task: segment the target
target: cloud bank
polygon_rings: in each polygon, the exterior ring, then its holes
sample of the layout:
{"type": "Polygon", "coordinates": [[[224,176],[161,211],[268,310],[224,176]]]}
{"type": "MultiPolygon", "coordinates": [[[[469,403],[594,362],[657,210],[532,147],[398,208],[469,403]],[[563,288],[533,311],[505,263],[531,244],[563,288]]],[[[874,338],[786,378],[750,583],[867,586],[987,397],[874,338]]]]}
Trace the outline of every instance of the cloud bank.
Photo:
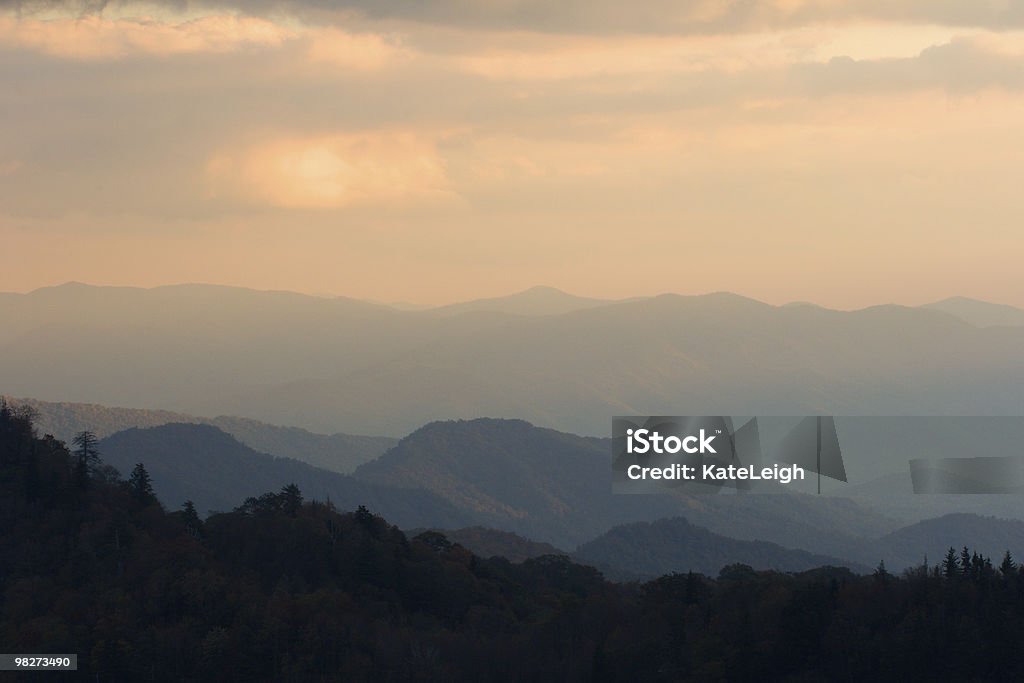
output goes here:
{"type": "Polygon", "coordinates": [[[0,289],[25,289],[67,279],[145,284],[201,279],[395,300],[442,301],[510,291],[542,282],[604,297],[668,291],[737,290],[769,301],[812,300],[839,306],[890,300],[927,301],[955,294],[1019,302],[1020,207],[1018,195],[1024,148],[1024,27],[1018,2],[866,2],[780,0],[776,2],[367,2],[14,2],[0,0],[0,107],[0,237],[13,248],[0,255],[0,289]]]}

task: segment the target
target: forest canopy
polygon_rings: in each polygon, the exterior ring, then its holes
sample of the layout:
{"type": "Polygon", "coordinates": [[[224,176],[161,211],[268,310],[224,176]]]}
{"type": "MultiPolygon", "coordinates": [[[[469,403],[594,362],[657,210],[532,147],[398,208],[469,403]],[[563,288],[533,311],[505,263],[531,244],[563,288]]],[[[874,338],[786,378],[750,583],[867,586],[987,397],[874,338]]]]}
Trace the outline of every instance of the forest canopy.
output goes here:
{"type": "Polygon", "coordinates": [[[79,670],[97,681],[522,680],[812,680],[824,678],[903,680],[953,675],[973,679],[1024,677],[1024,663],[1016,654],[1024,643],[1024,575],[1009,553],[997,564],[965,547],[896,577],[881,566],[867,577],[829,566],[797,574],[755,571],[744,565],[725,566],[715,579],[694,573],[669,575],[643,584],[612,584],[593,569],[552,554],[515,564],[501,558],[481,559],[434,530],[411,538],[370,510],[339,511],[326,501],[307,500],[293,484],[240,502],[237,509],[201,520],[191,502],[169,511],[152,494],[152,479],[140,464],[126,481],[106,467],[84,437],[74,450],[55,438],[34,433],[31,411],[0,405],[0,643],[7,652],[78,653],[79,670]]]}

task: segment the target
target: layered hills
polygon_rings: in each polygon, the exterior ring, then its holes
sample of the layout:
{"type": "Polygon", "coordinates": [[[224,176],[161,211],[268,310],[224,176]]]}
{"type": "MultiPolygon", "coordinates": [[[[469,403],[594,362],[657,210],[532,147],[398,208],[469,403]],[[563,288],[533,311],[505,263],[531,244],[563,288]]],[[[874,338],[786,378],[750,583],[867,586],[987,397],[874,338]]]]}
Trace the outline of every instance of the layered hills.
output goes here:
{"type": "Polygon", "coordinates": [[[195,416],[238,415],[319,431],[402,436],[430,421],[491,415],[521,418],[538,425],[585,434],[605,434],[609,415],[674,412],[684,414],[1002,414],[1024,401],[1024,326],[976,326],[942,310],[886,306],[844,312],[809,306],[774,306],[726,293],[692,296],[667,295],[620,302],[579,301],[547,289],[521,295],[515,304],[483,301],[452,311],[403,311],[358,301],[200,285],[137,289],[71,285],[0,297],[0,369],[5,393],[47,399],[158,406],[195,416]]]}
{"type": "Polygon", "coordinates": [[[290,483],[297,484],[307,497],[323,502],[330,501],[340,509],[353,510],[362,505],[387,516],[395,523],[407,527],[423,526],[458,527],[472,525],[476,519],[425,489],[406,489],[354,479],[350,476],[314,467],[293,459],[275,457],[255,451],[213,426],[196,424],[168,424],[156,427],[127,429],[99,441],[99,450],[104,461],[126,476],[137,463],[142,463],[150,473],[157,496],[171,509],[177,508],[186,500],[192,500],[201,512],[230,510],[247,498],[265,491],[275,491],[290,483]]]}
{"type": "Polygon", "coordinates": [[[391,438],[343,434],[318,434],[299,428],[274,425],[251,419],[229,416],[208,418],[162,410],[113,407],[86,403],[51,402],[13,397],[4,397],[10,405],[29,407],[35,412],[36,428],[42,433],[51,434],[69,444],[76,433],[87,429],[102,438],[126,429],[153,427],[171,423],[187,423],[212,425],[234,437],[244,444],[259,452],[300,460],[314,466],[347,474],[364,462],[374,459],[398,441],[391,438]]]}

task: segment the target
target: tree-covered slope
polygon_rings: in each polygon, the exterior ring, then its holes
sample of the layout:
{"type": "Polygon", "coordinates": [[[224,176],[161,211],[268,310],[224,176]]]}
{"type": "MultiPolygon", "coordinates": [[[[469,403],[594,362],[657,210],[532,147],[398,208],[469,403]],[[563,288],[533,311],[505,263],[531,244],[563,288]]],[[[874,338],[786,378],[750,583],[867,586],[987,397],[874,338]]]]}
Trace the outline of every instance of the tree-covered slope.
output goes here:
{"type": "MultiPolygon", "coordinates": [[[[73,454],[60,441],[35,436],[29,417],[0,405],[0,624],[0,640],[10,652],[77,653],[80,679],[117,683],[123,681],[596,681],[933,680],[953,676],[967,680],[1019,680],[1024,674],[1018,646],[1024,641],[1024,574],[1010,556],[994,562],[976,553],[897,576],[881,569],[864,578],[834,567],[789,574],[729,564],[712,579],[695,573],[669,575],[640,585],[610,585],[595,571],[563,557],[544,556],[516,564],[500,559],[483,560],[434,531],[411,539],[366,508],[343,514],[328,504],[304,501],[297,486],[251,498],[232,511],[201,520],[191,510],[167,513],[147,490],[148,475],[138,467],[130,483],[110,480],[89,453],[73,454]]],[[[11,680],[35,680],[34,674],[13,674],[11,680]]]]}
{"type": "Polygon", "coordinates": [[[866,571],[866,567],[850,560],[790,549],[769,542],[737,540],[719,535],[692,524],[683,518],[657,520],[651,523],[639,522],[616,527],[597,538],[581,545],[573,555],[576,560],[598,567],[612,578],[648,579],[671,573],[695,572],[714,575],[723,566],[734,563],[741,563],[757,569],[768,569],[786,572],[798,572],[825,565],[844,566],[859,571],[866,571]]]}
{"type": "Polygon", "coordinates": [[[12,405],[30,406],[36,413],[35,423],[40,432],[50,434],[67,442],[78,432],[88,429],[102,438],[133,427],[143,428],[175,423],[212,424],[255,450],[281,457],[297,459],[312,465],[337,472],[349,473],[359,465],[377,457],[398,441],[392,438],[343,434],[319,434],[295,427],[284,427],[246,418],[227,416],[211,418],[183,414],[170,411],[106,406],[88,403],[56,402],[22,398],[4,397],[12,405]]]}
{"type": "Polygon", "coordinates": [[[387,515],[389,519],[403,527],[422,526],[463,526],[476,520],[429,491],[420,489],[410,490],[358,480],[353,477],[317,468],[296,460],[275,457],[255,451],[213,426],[194,424],[168,424],[145,429],[131,429],[116,433],[100,441],[99,448],[106,462],[126,475],[137,462],[142,462],[153,475],[157,496],[169,506],[175,506],[187,499],[193,500],[200,511],[230,509],[247,497],[269,490],[276,490],[288,483],[296,483],[309,497],[324,501],[330,500],[342,509],[351,509],[363,505],[387,515]]]}

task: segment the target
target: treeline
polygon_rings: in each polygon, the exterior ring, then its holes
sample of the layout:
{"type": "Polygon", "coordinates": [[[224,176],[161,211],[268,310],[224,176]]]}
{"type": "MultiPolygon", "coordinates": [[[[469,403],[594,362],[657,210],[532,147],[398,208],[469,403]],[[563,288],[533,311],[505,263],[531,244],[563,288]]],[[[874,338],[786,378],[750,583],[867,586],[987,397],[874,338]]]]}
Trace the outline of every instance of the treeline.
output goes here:
{"type": "Polygon", "coordinates": [[[411,538],[364,508],[342,514],[326,501],[306,501],[294,486],[246,500],[235,510],[201,520],[191,505],[169,513],[156,501],[144,467],[124,482],[106,467],[87,437],[72,447],[33,432],[31,414],[0,405],[0,651],[77,654],[83,679],[103,681],[618,681],[913,680],[954,676],[965,680],[1024,679],[1024,665],[1017,653],[1024,642],[1024,575],[1009,555],[998,565],[966,549],[896,577],[881,567],[869,577],[830,567],[790,576],[729,565],[714,580],[697,574],[672,575],[644,584],[609,584],[594,570],[554,555],[514,564],[496,557],[483,561],[435,531],[411,538]]]}

